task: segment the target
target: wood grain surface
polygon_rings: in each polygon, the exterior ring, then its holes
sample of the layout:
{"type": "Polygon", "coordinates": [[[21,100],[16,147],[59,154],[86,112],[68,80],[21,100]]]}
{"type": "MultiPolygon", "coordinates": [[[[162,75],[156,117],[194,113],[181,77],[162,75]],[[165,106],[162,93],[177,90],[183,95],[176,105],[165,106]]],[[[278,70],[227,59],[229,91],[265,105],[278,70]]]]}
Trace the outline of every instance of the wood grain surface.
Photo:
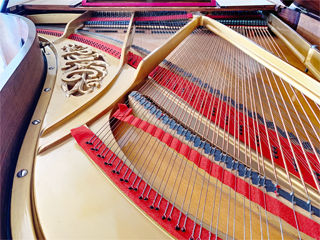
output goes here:
{"type": "Polygon", "coordinates": [[[0,238],[8,238],[8,225],[9,206],[11,191],[13,176],[20,147],[25,133],[39,93],[43,73],[44,63],[37,38],[35,28],[30,20],[17,16],[10,16],[13,18],[17,18],[25,22],[27,26],[28,34],[27,40],[24,45],[19,51],[7,67],[0,78],[6,82],[0,93],[0,121],[1,125],[0,130],[1,147],[0,152],[0,209],[1,215],[0,224],[0,238]]]}

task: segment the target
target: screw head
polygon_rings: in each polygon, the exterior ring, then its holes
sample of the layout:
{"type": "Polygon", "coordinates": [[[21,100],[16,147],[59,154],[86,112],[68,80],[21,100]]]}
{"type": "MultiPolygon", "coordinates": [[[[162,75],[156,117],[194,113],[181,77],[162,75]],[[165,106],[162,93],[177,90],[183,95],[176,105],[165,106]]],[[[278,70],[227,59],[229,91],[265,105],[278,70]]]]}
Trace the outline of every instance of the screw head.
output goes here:
{"type": "Polygon", "coordinates": [[[44,92],[48,92],[52,89],[50,88],[46,88],[45,87],[44,92]]]}
{"type": "Polygon", "coordinates": [[[17,174],[17,177],[20,178],[24,177],[28,174],[28,170],[24,169],[20,170],[17,174]]]}
{"type": "Polygon", "coordinates": [[[42,121],[38,120],[33,120],[32,123],[33,125],[37,125],[42,121]]]}

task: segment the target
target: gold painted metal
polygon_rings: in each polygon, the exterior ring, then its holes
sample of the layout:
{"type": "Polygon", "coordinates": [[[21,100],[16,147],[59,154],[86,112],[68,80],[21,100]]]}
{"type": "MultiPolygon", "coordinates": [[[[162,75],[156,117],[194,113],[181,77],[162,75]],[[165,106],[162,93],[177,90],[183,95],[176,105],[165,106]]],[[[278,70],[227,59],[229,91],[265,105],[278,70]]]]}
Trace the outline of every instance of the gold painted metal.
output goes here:
{"type": "MultiPolygon", "coordinates": [[[[116,81],[125,63],[125,59],[123,49],[120,60],[101,51],[99,52],[109,64],[108,72],[109,73],[103,81],[102,87],[93,94],[85,95],[80,98],[71,96],[67,99],[63,98],[60,90],[60,85],[56,83],[55,87],[54,96],[52,102],[49,107],[49,109],[52,108],[46,116],[45,123],[45,127],[42,131],[43,135],[49,134],[48,133],[57,126],[61,125],[64,121],[68,121],[80,112],[84,111],[89,105],[94,104],[95,101],[112,88],[114,84],[117,84],[116,81]],[[62,107],[56,110],[56,106],[60,106],[62,107]]],[[[62,37],[54,42],[57,47],[60,53],[65,45],[66,44],[75,44],[75,42],[68,39],[64,39],[62,37]]],[[[127,32],[124,43],[124,49],[127,49],[130,39],[130,35],[132,31],[131,30],[127,32]]],[[[62,79],[61,78],[62,71],[58,71],[57,76],[58,79],[62,79]]],[[[133,14],[129,25],[129,29],[131,29],[133,20],[133,14]]],[[[84,44],[76,43],[79,45],[85,46],[84,44]]],[[[72,30],[65,30],[65,32],[69,32],[72,30]]]]}
{"type": "Polygon", "coordinates": [[[134,82],[138,83],[146,78],[151,71],[162,62],[163,58],[164,60],[166,56],[168,56],[171,51],[175,48],[200,24],[200,15],[199,17],[195,17],[193,20],[183,27],[164,44],[158,48],[156,49],[141,61],[137,69],[136,73],[134,77],[134,82]]]}
{"type": "Polygon", "coordinates": [[[273,32],[284,42],[299,59],[314,75],[320,82],[320,51],[315,48],[296,32],[283,22],[274,15],[270,14],[268,18],[268,25],[273,32]]]}
{"type": "Polygon", "coordinates": [[[44,14],[31,14],[27,16],[33,23],[38,24],[66,24],[72,20],[79,17],[82,14],[72,13],[60,13],[62,14],[56,13],[46,13],[44,14]]]}
{"type": "Polygon", "coordinates": [[[223,38],[241,50],[260,63],[297,89],[302,92],[316,103],[320,105],[320,83],[315,81],[310,77],[268,52],[240,34],[233,31],[222,24],[214,20],[204,16],[203,15],[201,25],[206,26],[210,30],[223,38]]]}
{"type": "MultiPolygon", "coordinates": [[[[66,44],[74,44],[73,40],[65,39],[90,15],[88,12],[78,18],[69,22],[64,34],[60,39],[54,42],[54,47],[47,48],[48,52],[52,53],[48,59],[55,67],[53,71],[49,69],[45,86],[53,90],[49,93],[43,92],[33,117],[42,120],[38,126],[30,125],[19,156],[16,172],[23,168],[28,170],[29,174],[25,177],[20,179],[15,177],[12,196],[11,222],[13,238],[76,238],[85,237],[126,238],[130,237],[137,238],[165,238],[169,237],[160,227],[151,220],[152,224],[145,220],[145,216],[132,205],[128,199],[124,200],[122,194],[114,190],[113,184],[105,181],[104,177],[96,172],[94,165],[89,162],[88,158],[80,148],[70,136],[70,129],[86,124],[94,131],[103,123],[109,120],[110,113],[116,104],[123,101],[128,92],[143,82],[149,73],[198,26],[203,25],[213,32],[227,40],[275,73],[318,104],[320,103],[320,85],[311,78],[271,54],[244,37],[213,20],[206,17],[197,17],[179,31],[163,45],[154,51],[143,60],[136,70],[126,64],[126,54],[131,42],[134,31],[132,15],[123,47],[120,61],[108,55],[104,54],[110,65],[110,71],[101,89],[94,93],[78,97],[71,96],[67,98],[60,87],[61,71],[55,72],[61,65],[54,56],[61,56],[61,48],[66,44]]],[[[295,233],[290,226],[286,226],[291,238],[295,233]]],[[[124,148],[123,157],[127,156],[124,148]]],[[[222,226],[219,231],[225,230],[222,226]]],[[[224,187],[223,192],[229,188],[224,187]]]]}
{"type": "Polygon", "coordinates": [[[100,88],[102,79],[108,74],[108,69],[109,65],[102,55],[97,52],[93,49],[88,47],[75,44],[66,44],[62,49],[61,60],[65,64],[60,68],[63,72],[61,79],[61,88],[65,91],[67,96],[73,95],[75,96],[79,96],[93,92],[95,89],[100,88]]]}
{"type": "MultiPolygon", "coordinates": [[[[169,238],[165,231],[155,226],[152,221],[146,221],[145,215],[115,187],[111,180],[107,181],[103,175],[97,172],[101,171],[93,162],[89,161],[86,155],[73,139],[70,137],[56,147],[48,150],[37,156],[34,171],[34,192],[39,221],[45,233],[45,237],[49,239],[54,238],[99,238],[126,239],[130,238],[137,239],[160,239],[169,238]],[[56,177],[62,175],[65,177],[56,177]]],[[[93,129],[97,128],[104,120],[108,119],[110,112],[94,124],[89,127],[93,129]]]]}
{"type": "MultiPolygon", "coordinates": [[[[33,125],[30,123],[24,142],[20,151],[20,155],[23,160],[17,161],[16,173],[21,169],[28,169],[28,174],[22,178],[16,178],[15,176],[12,192],[11,222],[12,236],[15,239],[20,239],[28,237],[34,239],[43,237],[41,230],[36,224],[33,214],[34,214],[32,197],[33,199],[33,186],[32,188],[33,177],[34,159],[36,155],[36,148],[41,128],[42,122],[37,125],[33,125]]],[[[55,56],[56,50],[52,44],[46,47],[48,66],[55,67],[52,69],[48,68],[46,80],[43,89],[48,88],[53,88],[55,82],[56,72],[56,61],[55,56]]],[[[42,91],[40,98],[32,119],[38,119],[42,120],[44,118],[46,109],[51,97],[52,91],[46,92],[42,91]]]]}
{"type": "Polygon", "coordinates": [[[91,12],[90,11],[86,11],[86,12],[68,22],[67,26],[66,27],[64,32],[60,38],[55,41],[55,43],[57,43],[62,40],[68,37],[73,33],[79,28],[81,27],[83,22],[90,18],[91,14],[91,12]]]}

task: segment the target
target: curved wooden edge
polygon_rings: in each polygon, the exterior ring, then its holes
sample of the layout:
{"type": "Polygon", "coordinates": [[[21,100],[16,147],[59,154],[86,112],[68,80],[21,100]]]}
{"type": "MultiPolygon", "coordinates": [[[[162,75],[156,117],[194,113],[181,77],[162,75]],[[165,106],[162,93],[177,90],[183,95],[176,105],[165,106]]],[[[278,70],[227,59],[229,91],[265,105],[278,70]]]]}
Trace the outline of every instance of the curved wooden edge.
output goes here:
{"type": "Polygon", "coordinates": [[[9,230],[10,224],[10,200],[12,184],[13,179],[19,152],[23,139],[28,128],[28,122],[37,103],[43,80],[44,74],[43,70],[45,65],[36,34],[35,27],[32,22],[24,17],[10,15],[7,17],[11,17],[17,18],[25,23],[27,35],[23,46],[9,64],[0,77],[3,82],[2,88],[0,92],[0,120],[1,124],[0,129],[1,146],[0,151],[0,238],[8,238],[10,234],[9,230]]]}
{"type": "Polygon", "coordinates": [[[13,239],[26,239],[24,238],[36,239],[43,238],[42,230],[37,220],[35,206],[33,203],[33,192],[32,187],[33,177],[34,157],[36,153],[36,149],[38,138],[41,128],[42,123],[48,104],[50,100],[55,80],[56,68],[55,50],[51,50],[47,46],[47,62],[48,62],[46,79],[40,96],[38,104],[32,117],[20,151],[18,160],[13,181],[12,195],[11,200],[11,230],[13,239]],[[26,169],[28,172],[26,176],[18,179],[17,174],[21,169],[26,169]],[[36,119],[40,120],[40,124],[35,125],[31,122],[36,119]],[[46,88],[51,90],[48,91],[44,91],[46,88]],[[31,144],[34,148],[29,149],[31,144]]]}

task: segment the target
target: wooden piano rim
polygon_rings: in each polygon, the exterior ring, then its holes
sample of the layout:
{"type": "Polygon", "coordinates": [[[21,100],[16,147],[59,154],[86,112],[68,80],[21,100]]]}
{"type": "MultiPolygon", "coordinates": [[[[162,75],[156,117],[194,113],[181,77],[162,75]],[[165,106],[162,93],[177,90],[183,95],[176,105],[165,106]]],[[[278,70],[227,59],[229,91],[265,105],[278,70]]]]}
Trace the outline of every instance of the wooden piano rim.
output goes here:
{"type": "MultiPolygon", "coordinates": [[[[17,181],[22,181],[19,183],[21,189],[16,189],[26,195],[26,199],[20,197],[19,195],[13,204],[15,188],[15,183],[13,183],[11,203],[11,220],[16,215],[17,209],[13,208],[14,204],[18,205],[18,208],[25,208],[22,218],[24,223],[22,227],[27,235],[33,238],[43,236],[41,228],[37,221],[37,214],[32,203],[34,201],[33,197],[33,177],[32,177],[34,161],[19,161],[21,152],[27,152],[27,158],[32,158],[36,154],[30,145],[36,147],[41,128],[40,127],[42,123],[36,125],[32,124],[32,119],[43,119],[53,91],[44,91],[44,89],[53,89],[57,68],[56,56],[57,52],[53,45],[46,39],[42,38],[42,41],[50,43],[47,51],[47,74],[41,94],[27,131],[24,141],[20,150],[19,156],[16,167],[14,178],[17,181]],[[26,176],[21,179],[17,177],[17,173],[22,169],[26,169],[28,171],[26,176]]],[[[21,222],[16,221],[11,223],[11,232],[13,238],[14,228],[21,227],[21,222]]],[[[18,219],[21,217],[18,213],[18,219]]]]}
{"type": "Polygon", "coordinates": [[[4,82],[3,87],[0,91],[1,138],[0,169],[0,176],[1,216],[0,237],[8,237],[4,235],[9,233],[9,229],[3,228],[6,223],[5,217],[9,217],[10,205],[11,185],[20,147],[28,126],[28,121],[31,117],[35,105],[43,82],[43,74],[45,63],[40,49],[38,40],[36,36],[36,29],[32,22],[24,17],[8,14],[7,18],[15,18],[24,23],[23,25],[27,31],[24,45],[20,48],[16,55],[0,75],[0,79],[4,82]],[[25,76],[21,77],[22,73],[25,76]]]}

